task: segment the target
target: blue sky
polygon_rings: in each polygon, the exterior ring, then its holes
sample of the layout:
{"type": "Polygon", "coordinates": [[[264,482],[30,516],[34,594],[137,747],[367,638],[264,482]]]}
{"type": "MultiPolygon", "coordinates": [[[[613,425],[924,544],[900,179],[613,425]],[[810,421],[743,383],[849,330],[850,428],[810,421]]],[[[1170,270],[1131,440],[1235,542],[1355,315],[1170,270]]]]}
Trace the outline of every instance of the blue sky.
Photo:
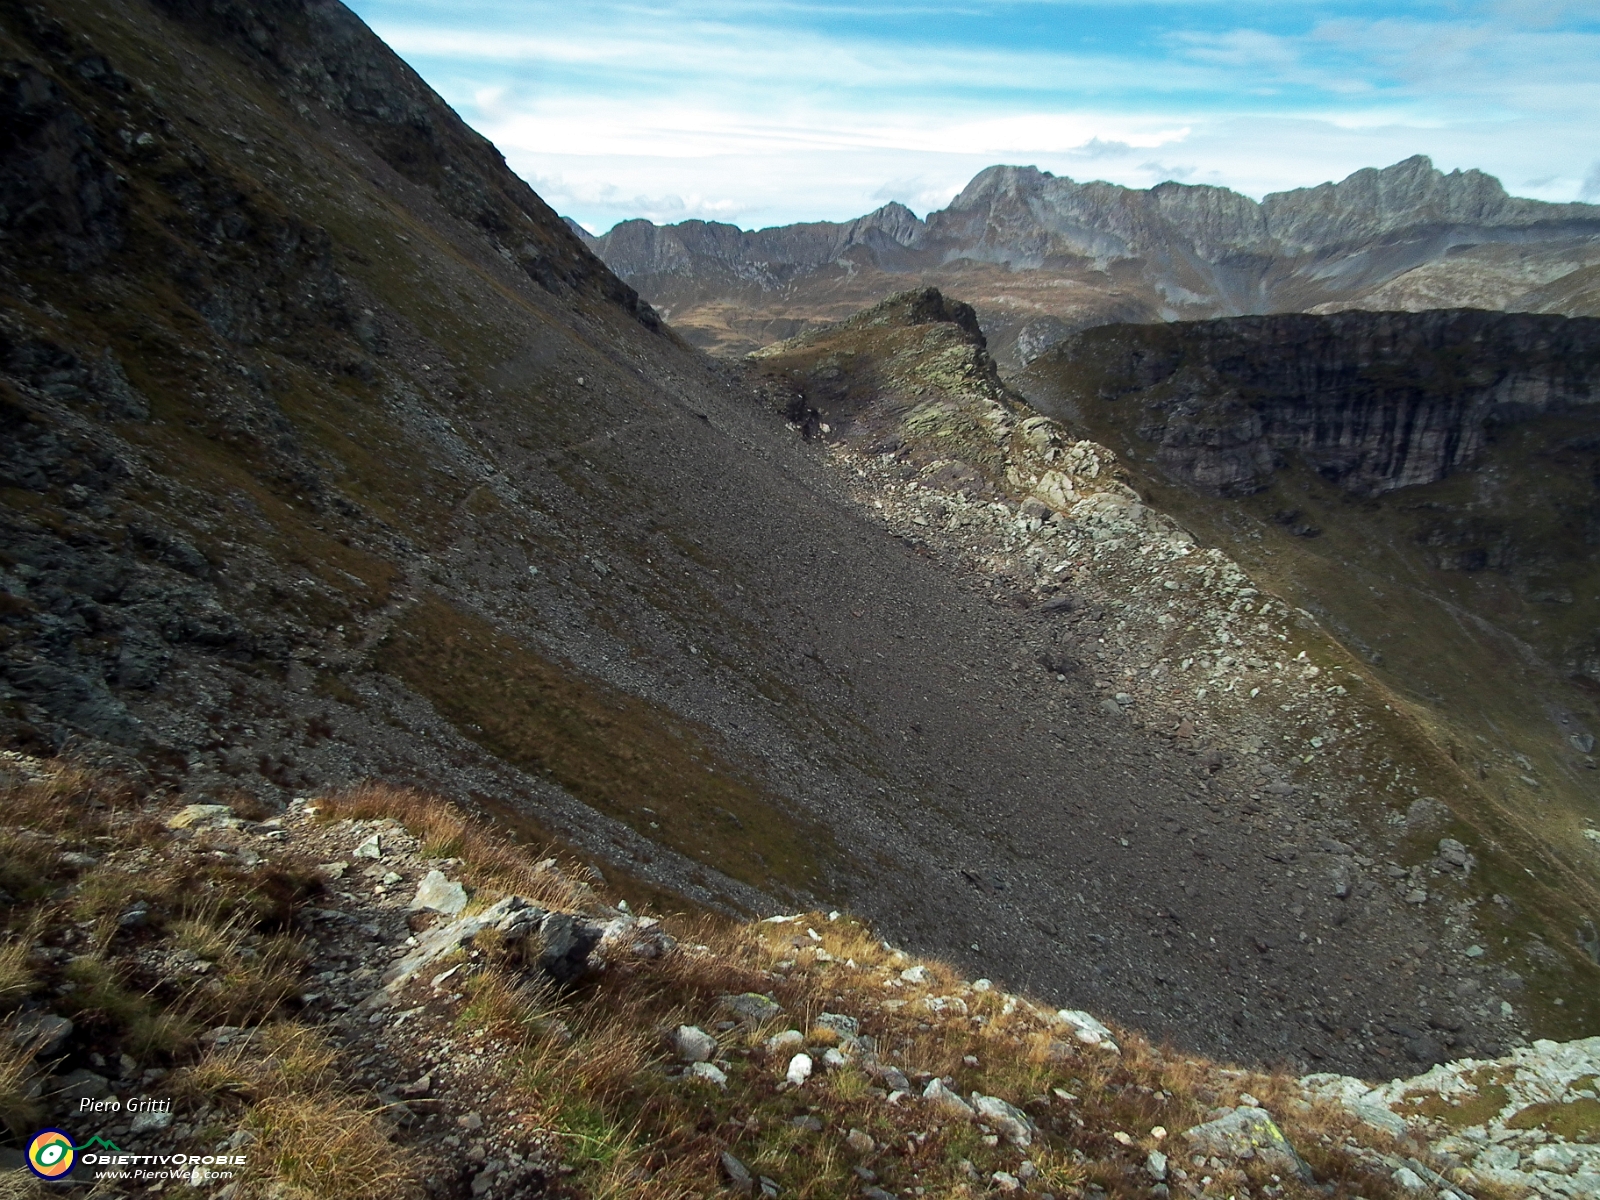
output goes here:
{"type": "Polygon", "coordinates": [[[1478,167],[1500,177],[1511,193],[1551,200],[1600,200],[1600,0],[1262,0],[1139,0],[901,3],[866,0],[724,0],[708,3],[516,0],[354,0],[352,7],[508,158],[553,207],[598,231],[631,216],[666,222],[698,216],[750,227],[860,215],[893,198],[921,213],[944,206],[975,172],[996,162],[1034,165],[1067,176],[1145,187],[1165,179],[1224,185],[1257,197],[1425,152],[1443,169],[1478,167]]]}

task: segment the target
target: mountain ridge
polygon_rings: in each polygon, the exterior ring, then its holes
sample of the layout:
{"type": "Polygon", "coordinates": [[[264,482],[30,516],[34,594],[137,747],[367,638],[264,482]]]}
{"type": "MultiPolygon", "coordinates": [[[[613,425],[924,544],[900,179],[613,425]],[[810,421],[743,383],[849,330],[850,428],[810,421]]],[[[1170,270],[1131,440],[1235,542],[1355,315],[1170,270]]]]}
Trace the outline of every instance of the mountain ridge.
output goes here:
{"type": "Polygon", "coordinates": [[[800,324],[840,318],[846,296],[859,307],[905,287],[908,275],[975,304],[1004,364],[1013,369],[1078,327],[1124,320],[1151,321],[1359,307],[1381,293],[1390,307],[1414,308],[1404,293],[1411,276],[1490,307],[1530,307],[1573,315],[1600,312],[1585,269],[1600,262],[1600,205],[1552,203],[1509,196],[1496,178],[1475,170],[1443,172],[1419,154],[1381,169],[1366,168],[1335,182],[1270,194],[1259,201],[1222,187],[1166,182],[1144,190],[1098,181],[1081,183],[1030,167],[993,166],[981,172],[944,208],[921,218],[894,202],[853,221],[808,223],[751,230],[700,220],[659,227],[642,220],[622,222],[601,236],[578,235],[624,278],[655,298],[694,343],[730,353],[797,332],[800,324]],[[1442,265],[1469,279],[1440,277],[1442,265]]]}

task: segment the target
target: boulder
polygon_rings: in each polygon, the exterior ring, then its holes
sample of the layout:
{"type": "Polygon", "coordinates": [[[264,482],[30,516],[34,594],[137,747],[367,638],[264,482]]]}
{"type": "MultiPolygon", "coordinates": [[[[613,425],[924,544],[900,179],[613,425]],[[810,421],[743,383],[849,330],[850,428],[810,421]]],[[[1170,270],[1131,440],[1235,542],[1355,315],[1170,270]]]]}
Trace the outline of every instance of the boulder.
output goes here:
{"type": "Polygon", "coordinates": [[[926,1087],[923,1093],[923,1099],[929,1103],[951,1115],[971,1117],[974,1111],[971,1106],[956,1093],[947,1088],[940,1078],[934,1078],[926,1087]]]}
{"type": "Polygon", "coordinates": [[[1283,1175],[1295,1174],[1307,1183],[1314,1182],[1311,1169],[1294,1149],[1268,1113],[1262,1108],[1238,1107],[1218,1118],[1187,1130],[1184,1135],[1195,1153],[1239,1160],[1258,1159],[1273,1171],[1283,1175]]]}
{"type": "Polygon", "coordinates": [[[673,1037],[674,1049],[681,1061],[689,1063],[708,1062],[715,1056],[718,1047],[715,1038],[696,1026],[680,1025],[676,1030],[673,1037]]]}
{"type": "Polygon", "coordinates": [[[1060,1010],[1056,1015],[1056,1020],[1067,1025],[1072,1029],[1077,1040],[1087,1045],[1096,1046],[1115,1052],[1121,1052],[1109,1029],[1091,1015],[1081,1010],[1060,1010]]]}
{"type": "Polygon", "coordinates": [[[458,916],[467,905],[467,896],[464,886],[459,882],[449,880],[442,871],[435,869],[429,871],[420,882],[410,907],[410,911],[431,910],[450,916],[458,916]]]}
{"type": "Polygon", "coordinates": [[[782,1013],[782,1008],[770,997],[757,993],[750,992],[736,995],[725,995],[720,998],[719,1004],[743,1023],[753,1026],[762,1024],[782,1013]]]}
{"type": "Polygon", "coordinates": [[[1001,1098],[973,1093],[972,1104],[980,1119],[1018,1147],[1030,1146],[1035,1127],[1025,1113],[1001,1098]]]}

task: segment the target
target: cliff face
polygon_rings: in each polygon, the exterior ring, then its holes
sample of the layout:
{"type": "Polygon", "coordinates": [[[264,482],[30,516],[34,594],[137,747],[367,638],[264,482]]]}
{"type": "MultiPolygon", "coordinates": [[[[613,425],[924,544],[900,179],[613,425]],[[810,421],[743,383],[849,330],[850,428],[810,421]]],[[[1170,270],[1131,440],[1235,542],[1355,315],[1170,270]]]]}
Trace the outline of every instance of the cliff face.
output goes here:
{"type": "Polygon", "coordinates": [[[1363,496],[1438,481],[1476,458],[1492,428],[1529,417],[1582,410],[1600,401],[1600,321],[1461,310],[1413,314],[1349,312],[1327,317],[1287,315],[1153,326],[1106,326],[1073,336],[1038,359],[1039,369],[1088,384],[1095,400],[1134,408],[1138,414],[1126,416],[1169,477],[1213,494],[1237,496],[1260,490],[1290,454],[1339,487],[1363,496]]]}
{"type": "MultiPolygon", "coordinates": [[[[1586,204],[1551,204],[1507,196],[1497,179],[1476,171],[1442,173],[1420,155],[1385,168],[1360,170],[1342,181],[1251,199],[1223,188],[1164,183],[1147,190],[1060,178],[1031,167],[994,166],[977,175],[948,207],[922,220],[895,204],[853,222],[795,225],[750,232],[698,222],[663,227],[628,221],[589,243],[618,273],[670,309],[690,340],[716,346],[712,328],[738,318],[722,307],[732,302],[800,322],[836,318],[837,297],[846,292],[860,305],[907,286],[907,276],[941,286],[976,305],[1002,361],[1015,367],[1074,329],[1117,320],[1165,320],[1352,307],[1430,308],[1464,305],[1581,314],[1600,313],[1584,270],[1600,262],[1600,209],[1586,204]]],[[[746,334],[755,337],[759,322],[745,318],[746,334]]]]}
{"type": "Polygon", "coordinates": [[[1367,662],[1478,781],[1489,807],[1525,829],[1542,831],[1592,878],[1594,741],[1600,709],[1600,321],[1464,311],[1247,317],[1160,326],[1109,326],[1080,333],[1034,361],[1016,382],[1035,407],[1115,450],[1133,485],[1330,631],[1367,662]]]}

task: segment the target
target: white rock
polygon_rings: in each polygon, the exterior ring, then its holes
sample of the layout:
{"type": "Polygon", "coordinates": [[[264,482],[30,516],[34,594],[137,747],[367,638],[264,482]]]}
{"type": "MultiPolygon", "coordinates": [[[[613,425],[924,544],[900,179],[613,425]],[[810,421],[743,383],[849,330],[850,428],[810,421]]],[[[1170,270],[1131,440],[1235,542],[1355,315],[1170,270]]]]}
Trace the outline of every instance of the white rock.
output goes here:
{"type": "Polygon", "coordinates": [[[710,1062],[701,1061],[692,1063],[685,1071],[685,1077],[710,1083],[720,1088],[726,1088],[727,1076],[723,1071],[710,1062]]]}
{"type": "Polygon", "coordinates": [[[1019,1147],[1030,1146],[1033,1130],[1032,1123],[1022,1111],[999,1097],[989,1096],[974,1093],[972,1100],[973,1106],[982,1120],[1019,1147]]]}
{"type": "Polygon", "coordinates": [[[791,1058],[786,1073],[786,1082],[792,1086],[799,1086],[805,1083],[812,1073],[814,1064],[812,1059],[808,1054],[798,1053],[791,1058]]]}
{"type": "Polygon", "coordinates": [[[382,855],[380,839],[379,835],[373,834],[360,843],[353,851],[353,856],[359,858],[380,859],[382,855]]]}
{"type": "Polygon", "coordinates": [[[926,966],[922,964],[918,964],[900,971],[900,978],[906,982],[916,984],[926,984],[931,982],[932,977],[926,966]]]}
{"type": "Polygon", "coordinates": [[[130,1125],[130,1133],[137,1134],[160,1131],[169,1127],[173,1120],[173,1114],[169,1111],[145,1111],[135,1115],[130,1125]]]}
{"type": "Polygon", "coordinates": [[[695,1026],[680,1025],[675,1032],[673,1040],[675,1050],[681,1060],[690,1063],[707,1062],[716,1055],[717,1043],[714,1037],[695,1026]]]}
{"type": "Polygon", "coordinates": [[[441,871],[435,869],[429,871],[419,883],[415,896],[410,906],[412,911],[425,910],[436,911],[448,916],[458,916],[467,905],[467,894],[462,884],[448,879],[441,871]]]}
{"type": "Polygon", "coordinates": [[[1056,1015],[1056,1020],[1071,1027],[1079,1041],[1087,1045],[1100,1046],[1110,1050],[1119,1052],[1119,1048],[1112,1037],[1110,1030],[1090,1014],[1080,1010],[1060,1010],[1056,1015]]]}
{"type": "Polygon", "coordinates": [[[766,1040],[765,1047],[768,1052],[775,1055],[787,1052],[804,1044],[804,1036],[799,1030],[790,1029],[781,1032],[770,1037],[766,1040]]]}
{"type": "Polygon", "coordinates": [[[1166,1178],[1168,1161],[1166,1155],[1157,1150],[1153,1150],[1147,1156],[1146,1165],[1148,1173],[1157,1182],[1163,1182],[1166,1178]]]}
{"type": "Polygon", "coordinates": [[[933,1078],[926,1087],[923,1093],[924,1100],[954,1115],[973,1116],[973,1108],[957,1094],[947,1089],[940,1078],[933,1078]]]}
{"type": "Polygon", "coordinates": [[[1403,1166],[1394,1171],[1391,1177],[1394,1183],[1408,1191],[1422,1191],[1426,1185],[1423,1180],[1409,1168],[1403,1166]]]}

